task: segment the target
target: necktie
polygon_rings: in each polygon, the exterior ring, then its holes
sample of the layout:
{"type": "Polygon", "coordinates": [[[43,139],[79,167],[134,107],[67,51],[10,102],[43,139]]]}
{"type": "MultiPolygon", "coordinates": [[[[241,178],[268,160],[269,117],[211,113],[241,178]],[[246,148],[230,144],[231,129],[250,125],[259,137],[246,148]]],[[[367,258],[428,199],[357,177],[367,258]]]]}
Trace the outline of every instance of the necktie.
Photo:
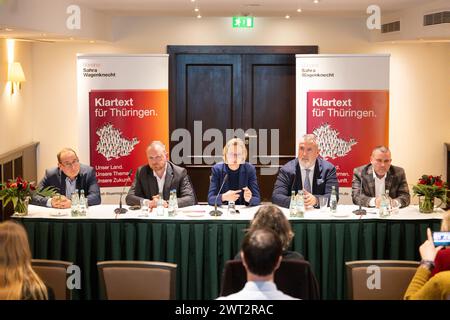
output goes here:
{"type": "Polygon", "coordinates": [[[310,173],[311,169],[305,169],[306,175],[304,183],[304,188],[307,192],[311,193],[310,175],[310,173]]]}

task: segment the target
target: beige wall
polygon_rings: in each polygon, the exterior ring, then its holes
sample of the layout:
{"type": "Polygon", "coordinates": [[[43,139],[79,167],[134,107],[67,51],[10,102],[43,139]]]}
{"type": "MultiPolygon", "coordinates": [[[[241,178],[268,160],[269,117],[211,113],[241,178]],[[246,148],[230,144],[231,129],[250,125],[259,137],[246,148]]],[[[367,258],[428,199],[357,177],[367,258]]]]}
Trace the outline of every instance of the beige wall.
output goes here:
{"type": "Polygon", "coordinates": [[[0,155],[33,141],[33,116],[34,108],[32,96],[33,90],[32,57],[32,44],[25,42],[15,42],[15,60],[21,63],[27,81],[21,85],[23,89],[16,91],[12,96],[10,92],[10,83],[7,83],[8,65],[7,49],[6,40],[0,38],[0,138],[0,155]]]}
{"type": "Polygon", "coordinates": [[[88,142],[78,140],[76,121],[87,121],[87,119],[77,119],[76,90],[76,53],[111,53],[115,52],[138,53],[166,53],[166,45],[319,45],[320,53],[391,53],[390,143],[395,164],[404,166],[411,185],[421,173],[446,174],[443,142],[450,142],[450,127],[447,122],[450,117],[450,43],[432,44],[378,44],[369,42],[364,19],[351,19],[327,17],[313,17],[288,20],[272,18],[256,18],[254,30],[232,30],[230,18],[208,18],[199,20],[192,18],[121,18],[113,20],[114,42],[108,45],[60,43],[49,44],[33,43],[31,55],[33,80],[32,107],[34,111],[32,138],[41,142],[37,176],[42,177],[44,169],[55,164],[55,153],[63,146],[77,146],[88,142]]]}

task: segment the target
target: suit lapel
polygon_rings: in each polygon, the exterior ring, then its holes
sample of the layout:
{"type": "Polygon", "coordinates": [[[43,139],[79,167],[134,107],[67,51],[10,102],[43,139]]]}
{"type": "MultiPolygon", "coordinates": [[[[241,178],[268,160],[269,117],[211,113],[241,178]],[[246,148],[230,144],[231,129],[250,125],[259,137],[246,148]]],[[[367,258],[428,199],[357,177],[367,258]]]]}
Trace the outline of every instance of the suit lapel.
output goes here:
{"type": "Polygon", "coordinates": [[[167,165],[165,180],[163,188],[163,196],[166,200],[167,199],[169,198],[170,188],[172,183],[173,177],[173,171],[172,167],[168,162],[167,165]]]}
{"type": "Polygon", "coordinates": [[[312,194],[316,194],[317,190],[317,179],[321,178],[320,177],[320,173],[322,172],[322,162],[321,162],[318,157],[316,160],[312,181],[312,194]]]}
{"type": "Polygon", "coordinates": [[[144,186],[147,190],[148,192],[145,193],[149,194],[149,199],[153,198],[151,197],[159,194],[158,186],[156,178],[153,174],[153,170],[148,166],[147,165],[148,170],[146,170],[147,178],[148,179],[144,179],[144,181],[148,181],[148,184],[144,186]]]}
{"type": "Polygon", "coordinates": [[[370,165],[367,167],[367,171],[365,175],[364,172],[362,172],[361,177],[362,180],[364,180],[364,184],[363,188],[365,189],[365,192],[367,195],[368,193],[370,197],[375,197],[375,181],[373,175],[373,169],[372,165],[370,165]]]}
{"type": "Polygon", "coordinates": [[[391,167],[387,173],[385,181],[385,190],[391,190],[392,183],[393,181],[393,177],[394,179],[391,169],[393,168],[391,167]]]}

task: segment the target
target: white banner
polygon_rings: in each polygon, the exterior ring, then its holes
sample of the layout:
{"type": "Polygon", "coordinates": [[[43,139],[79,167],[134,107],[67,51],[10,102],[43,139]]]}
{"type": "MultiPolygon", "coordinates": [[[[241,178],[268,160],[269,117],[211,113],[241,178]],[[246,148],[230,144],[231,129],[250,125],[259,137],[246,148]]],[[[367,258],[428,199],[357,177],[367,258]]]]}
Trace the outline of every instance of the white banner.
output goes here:
{"type": "MultiPolygon", "coordinates": [[[[376,145],[389,145],[389,55],[296,55],[296,142],[304,133],[314,133],[318,136],[321,156],[334,164],[337,168],[339,187],[351,187],[352,174],[353,168],[368,163],[371,151],[376,145]]],[[[349,189],[342,188],[341,192],[344,197],[349,195],[349,189]]]]}
{"type": "Polygon", "coordinates": [[[95,168],[102,195],[102,203],[117,203],[119,194],[126,183],[128,187],[132,183],[127,177],[129,170],[135,171],[137,167],[147,162],[145,154],[145,150],[149,142],[153,140],[160,140],[168,145],[169,139],[168,116],[168,55],[78,55],[77,60],[79,140],[78,151],[80,158],[89,160],[89,164],[95,168]]]}

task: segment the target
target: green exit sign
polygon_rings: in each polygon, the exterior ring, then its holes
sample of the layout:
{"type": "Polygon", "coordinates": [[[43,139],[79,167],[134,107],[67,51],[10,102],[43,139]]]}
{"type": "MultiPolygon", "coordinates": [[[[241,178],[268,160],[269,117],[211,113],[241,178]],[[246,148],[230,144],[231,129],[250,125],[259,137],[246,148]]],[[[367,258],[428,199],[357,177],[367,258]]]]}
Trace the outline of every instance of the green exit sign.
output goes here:
{"type": "Polygon", "coordinates": [[[233,28],[253,28],[254,24],[254,19],[253,17],[245,16],[235,16],[233,17],[232,18],[232,22],[233,28]]]}

